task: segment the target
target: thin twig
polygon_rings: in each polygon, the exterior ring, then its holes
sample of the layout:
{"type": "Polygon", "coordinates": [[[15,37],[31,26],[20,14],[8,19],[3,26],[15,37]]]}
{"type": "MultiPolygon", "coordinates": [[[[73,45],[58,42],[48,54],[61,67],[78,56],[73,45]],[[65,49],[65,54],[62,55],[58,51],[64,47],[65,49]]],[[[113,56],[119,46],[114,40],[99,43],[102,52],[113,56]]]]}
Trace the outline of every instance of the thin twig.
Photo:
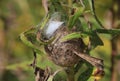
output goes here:
{"type": "Polygon", "coordinates": [[[46,14],[48,13],[48,0],[42,0],[42,4],[45,10],[46,14]]]}
{"type": "Polygon", "coordinates": [[[104,28],[104,27],[96,15],[94,3],[94,0],[91,0],[92,7],[93,15],[99,25],[103,28],[104,28]]]}
{"type": "Polygon", "coordinates": [[[89,20],[87,15],[86,14],[82,15],[84,16],[84,18],[88,25],[89,29],[93,28],[92,27],[92,24],[89,20]]]}
{"type": "MultiPolygon", "coordinates": [[[[115,58],[117,54],[117,40],[120,38],[116,37],[112,39],[111,42],[112,51],[111,54],[111,80],[109,81],[118,81],[116,76],[117,74],[117,72],[115,68],[116,67],[115,62],[115,58]]],[[[111,10],[112,14],[112,18],[111,22],[112,20],[111,24],[112,26],[110,27],[114,28],[115,19],[116,17],[120,17],[119,14],[116,14],[116,10],[115,12],[114,7],[116,4],[118,6],[118,9],[120,9],[119,2],[120,4],[120,1],[118,0],[113,1],[115,0],[113,0],[112,9],[111,10]],[[117,4],[115,3],[119,3],[117,4]]]]}
{"type": "Polygon", "coordinates": [[[33,51],[34,58],[32,63],[29,65],[32,66],[34,69],[36,66],[36,57],[37,59],[36,53],[37,52],[33,51]]]}
{"type": "Polygon", "coordinates": [[[85,6],[83,2],[83,0],[80,0],[80,2],[83,7],[84,9],[85,7],[85,6]]]}
{"type": "Polygon", "coordinates": [[[111,40],[112,47],[111,60],[111,81],[115,81],[116,80],[115,73],[116,73],[115,68],[115,57],[117,52],[116,47],[116,42],[113,38],[113,40],[111,40]]]}

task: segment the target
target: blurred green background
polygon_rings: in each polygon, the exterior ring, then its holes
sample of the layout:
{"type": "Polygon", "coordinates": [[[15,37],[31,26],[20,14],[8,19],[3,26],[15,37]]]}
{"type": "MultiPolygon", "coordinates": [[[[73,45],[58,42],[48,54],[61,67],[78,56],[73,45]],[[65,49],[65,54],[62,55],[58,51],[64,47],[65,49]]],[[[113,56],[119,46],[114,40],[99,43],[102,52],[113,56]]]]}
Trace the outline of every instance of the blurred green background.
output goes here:
{"type": "MultiPolygon", "coordinates": [[[[34,73],[33,69],[28,65],[32,62],[33,58],[32,49],[29,48],[22,43],[19,38],[19,34],[24,31],[31,27],[36,25],[39,24],[42,19],[45,15],[45,12],[42,6],[41,0],[0,0],[0,81],[34,81],[34,73]]],[[[116,45],[117,51],[117,57],[116,55],[114,64],[112,64],[111,63],[112,59],[111,52],[114,52],[112,51],[111,42],[111,37],[107,35],[100,35],[104,43],[104,46],[100,46],[95,49],[95,50],[91,52],[91,55],[104,59],[105,69],[106,74],[105,75],[100,81],[120,81],[120,61],[119,63],[120,55],[120,49],[119,44],[120,46],[119,38],[115,39],[117,40],[117,47],[116,45]],[[111,74],[114,74],[115,77],[114,80],[111,80],[111,74]],[[110,69],[112,65],[115,67],[114,71],[110,69]]],[[[118,8],[120,8],[115,2],[120,2],[119,0],[95,0],[95,6],[97,15],[100,20],[107,29],[111,28],[114,21],[114,27],[118,27],[120,22],[120,14],[117,14],[117,12],[120,12],[118,8]],[[112,9],[116,9],[114,11],[116,15],[113,15],[112,13],[112,9]],[[114,16],[114,20],[113,18],[114,16]]],[[[53,63],[47,59],[45,55],[38,55],[38,65],[42,68],[43,68],[50,65],[50,66],[56,67],[56,65],[51,65],[53,63]]],[[[92,76],[89,81],[93,81],[92,76]]]]}

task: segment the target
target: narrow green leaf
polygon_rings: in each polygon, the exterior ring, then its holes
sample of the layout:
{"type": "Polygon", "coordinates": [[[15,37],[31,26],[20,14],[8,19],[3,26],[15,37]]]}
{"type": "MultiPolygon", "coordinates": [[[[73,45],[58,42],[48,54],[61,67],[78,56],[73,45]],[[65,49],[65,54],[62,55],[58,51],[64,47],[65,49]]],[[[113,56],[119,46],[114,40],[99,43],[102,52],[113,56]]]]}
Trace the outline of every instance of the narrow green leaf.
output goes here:
{"type": "Polygon", "coordinates": [[[79,75],[81,76],[79,76],[77,81],[88,81],[88,80],[90,77],[93,71],[93,67],[89,64],[87,64],[88,69],[82,73],[79,75]]]}
{"type": "Polygon", "coordinates": [[[80,14],[81,16],[84,10],[83,8],[79,8],[78,12],[77,12],[69,19],[68,26],[69,29],[73,29],[72,28],[76,23],[76,22],[79,18],[80,14]]]}
{"type": "Polygon", "coordinates": [[[24,33],[21,33],[20,35],[20,39],[21,39],[23,43],[29,47],[33,48],[37,53],[42,54],[44,53],[39,49],[39,48],[32,44],[33,43],[29,40],[27,38],[24,33]]]}
{"type": "MultiPolygon", "coordinates": [[[[89,31],[89,28],[87,23],[84,18],[79,18],[79,20],[81,23],[81,31],[89,31]]],[[[79,24],[79,26],[80,26],[80,25],[79,24]]]]}
{"type": "Polygon", "coordinates": [[[113,36],[120,34],[120,29],[99,29],[95,30],[96,32],[105,34],[109,34],[113,36]]]}
{"type": "Polygon", "coordinates": [[[83,28],[82,23],[80,19],[80,18],[76,21],[75,28],[76,26],[76,31],[83,31],[83,28]]]}
{"type": "Polygon", "coordinates": [[[74,32],[74,33],[69,34],[65,36],[63,36],[65,37],[61,39],[62,42],[65,41],[77,38],[86,37],[86,35],[84,34],[82,34],[78,32],[74,32]]]}
{"type": "Polygon", "coordinates": [[[74,68],[74,73],[76,74],[82,66],[83,66],[84,62],[83,60],[80,60],[74,68]]]}
{"type": "Polygon", "coordinates": [[[30,47],[34,47],[32,43],[26,38],[24,33],[21,33],[20,35],[20,39],[21,39],[23,43],[30,47]]]}
{"type": "Polygon", "coordinates": [[[16,67],[25,68],[23,70],[27,71],[26,70],[28,71],[28,67],[27,67],[30,62],[31,61],[25,60],[24,62],[20,63],[14,63],[6,66],[5,69],[12,70],[16,70],[18,68],[16,67]]]}
{"type": "Polygon", "coordinates": [[[40,30],[41,29],[43,29],[49,20],[49,15],[50,14],[46,15],[41,24],[40,30]]]}

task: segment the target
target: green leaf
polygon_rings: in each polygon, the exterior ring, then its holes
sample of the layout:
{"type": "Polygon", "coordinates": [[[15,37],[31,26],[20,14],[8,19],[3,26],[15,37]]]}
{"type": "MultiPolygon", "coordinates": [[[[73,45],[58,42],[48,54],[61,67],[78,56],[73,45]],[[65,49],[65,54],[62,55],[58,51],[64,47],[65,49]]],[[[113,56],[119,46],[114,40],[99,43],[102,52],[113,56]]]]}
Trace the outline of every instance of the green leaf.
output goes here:
{"type": "Polygon", "coordinates": [[[10,64],[5,67],[5,69],[11,70],[15,70],[19,67],[24,69],[22,70],[28,70],[28,67],[27,67],[30,62],[30,61],[27,60],[21,63],[16,63],[10,64]]]}
{"type": "Polygon", "coordinates": [[[25,37],[25,33],[21,33],[20,35],[20,39],[21,39],[23,43],[29,47],[33,48],[36,52],[40,54],[45,54],[37,47],[29,40],[28,39],[26,35],[25,37]]]}
{"type": "Polygon", "coordinates": [[[78,71],[79,71],[79,69],[83,66],[84,62],[83,60],[80,60],[74,68],[75,75],[78,71]]]}
{"type": "Polygon", "coordinates": [[[78,12],[77,12],[69,19],[68,26],[69,29],[73,29],[72,28],[76,23],[76,22],[79,18],[80,14],[81,16],[84,10],[83,8],[79,8],[78,12]]]}
{"type": "Polygon", "coordinates": [[[32,43],[26,38],[24,33],[21,33],[20,35],[20,39],[21,39],[23,43],[30,47],[34,47],[32,43]]]}
{"type": "Polygon", "coordinates": [[[91,49],[93,49],[99,45],[103,45],[103,41],[101,39],[95,31],[87,31],[89,32],[85,32],[83,33],[89,35],[91,44],[91,49]]]}
{"type": "Polygon", "coordinates": [[[77,38],[86,37],[86,35],[84,34],[82,34],[78,32],[74,32],[74,33],[69,34],[65,36],[63,36],[65,37],[61,39],[62,42],[65,41],[77,38]]]}
{"type": "Polygon", "coordinates": [[[96,29],[95,31],[99,33],[108,34],[113,35],[111,36],[115,36],[119,34],[120,34],[120,29],[96,29]]]}
{"type": "Polygon", "coordinates": [[[63,36],[65,37],[61,39],[62,43],[64,41],[66,41],[77,38],[83,38],[84,36],[84,38],[88,36],[90,37],[91,45],[92,50],[93,49],[99,45],[103,45],[103,41],[101,39],[98,35],[97,32],[93,31],[87,31],[85,32],[81,32],[83,33],[77,32],[76,32],[69,34],[65,36],[63,36]]]}
{"type": "Polygon", "coordinates": [[[88,9],[89,5],[89,0],[80,0],[82,1],[84,6],[85,6],[86,9],[88,9]]]}
{"type": "Polygon", "coordinates": [[[80,16],[79,20],[81,23],[81,31],[89,31],[89,28],[87,23],[85,19],[81,17],[80,16]]]}
{"type": "Polygon", "coordinates": [[[83,29],[82,23],[80,19],[79,18],[76,22],[75,26],[77,30],[75,31],[82,31],[83,29]]]}
{"type": "Polygon", "coordinates": [[[90,37],[91,43],[91,48],[93,49],[99,45],[104,45],[102,40],[101,39],[97,34],[96,32],[92,32],[90,37]]]}
{"type": "Polygon", "coordinates": [[[45,26],[49,20],[49,16],[50,17],[48,13],[40,24],[40,30],[42,30],[45,26]]]}

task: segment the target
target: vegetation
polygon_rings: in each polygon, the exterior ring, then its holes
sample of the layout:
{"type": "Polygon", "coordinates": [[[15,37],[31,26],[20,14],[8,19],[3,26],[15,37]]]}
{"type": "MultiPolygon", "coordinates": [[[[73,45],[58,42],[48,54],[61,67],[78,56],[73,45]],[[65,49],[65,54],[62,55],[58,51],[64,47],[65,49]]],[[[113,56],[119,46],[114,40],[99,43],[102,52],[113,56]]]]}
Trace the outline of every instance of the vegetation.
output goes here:
{"type": "MultiPolygon", "coordinates": [[[[76,27],[78,31],[67,35],[61,40],[64,41],[69,40],[77,38],[82,38],[85,44],[85,52],[93,56],[98,57],[104,60],[104,65],[105,74],[103,78],[103,74],[99,73],[97,75],[98,69],[95,69],[97,68],[92,66],[88,63],[83,61],[77,64],[76,65],[73,69],[75,74],[71,74],[75,77],[75,81],[97,81],[98,79],[102,79],[99,81],[119,81],[119,71],[117,67],[119,68],[119,48],[120,50],[119,43],[119,36],[120,32],[119,25],[120,27],[119,20],[119,15],[120,9],[119,5],[120,1],[119,0],[111,1],[106,0],[104,4],[102,1],[86,0],[74,0],[73,2],[70,0],[49,0],[50,5],[49,6],[49,10],[47,10],[48,5],[43,1],[47,1],[46,0],[40,1],[42,0],[33,0],[35,1],[29,0],[8,0],[2,0],[0,4],[0,35],[1,37],[0,42],[1,46],[0,47],[1,51],[0,52],[0,73],[1,77],[0,78],[1,81],[24,81],[28,80],[30,81],[34,81],[34,71],[35,69],[35,74],[36,76],[38,71],[39,72],[44,72],[44,77],[45,77],[49,76],[47,81],[52,81],[53,79],[56,81],[65,81],[67,77],[71,78],[71,76],[69,76],[62,70],[64,69],[59,66],[58,66],[48,59],[43,48],[44,45],[51,43],[55,39],[53,38],[46,42],[44,41],[38,41],[36,36],[38,31],[44,28],[44,27],[55,12],[60,12],[61,14],[61,21],[64,21],[68,29],[68,31],[71,31],[74,26],[76,27]],[[33,25],[35,24],[39,24],[36,26],[31,26],[31,24],[33,25]],[[20,42],[22,41],[22,42],[26,44],[26,46],[20,42]],[[29,67],[33,65],[33,68],[29,67]],[[34,52],[34,57],[33,55],[34,52]],[[36,55],[37,52],[37,57],[36,55]],[[31,65],[29,64],[32,63],[31,65]]],[[[38,78],[39,77],[35,76],[37,78],[38,78]]]]}

